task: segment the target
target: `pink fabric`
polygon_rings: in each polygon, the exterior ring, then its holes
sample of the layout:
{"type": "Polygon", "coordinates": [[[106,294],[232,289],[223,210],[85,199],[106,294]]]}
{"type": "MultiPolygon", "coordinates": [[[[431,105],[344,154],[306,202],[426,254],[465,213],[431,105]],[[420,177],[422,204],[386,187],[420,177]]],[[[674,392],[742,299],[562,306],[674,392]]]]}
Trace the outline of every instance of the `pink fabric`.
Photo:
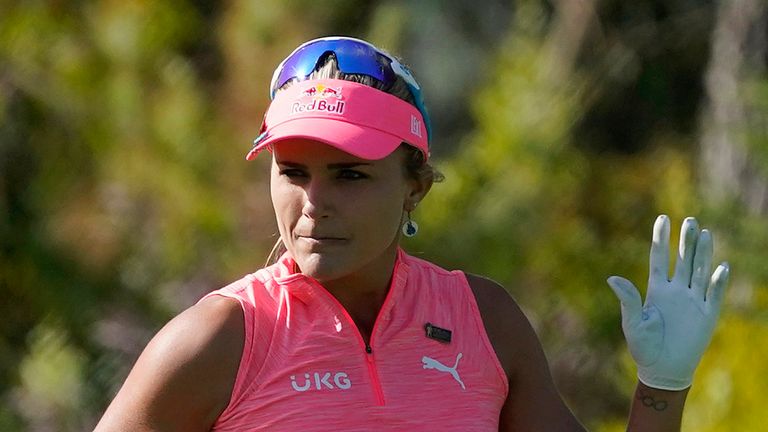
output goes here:
{"type": "Polygon", "coordinates": [[[373,160],[384,158],[397,148],[404,141],[420,149],[427,157],[429,152],[427,132],[422,116],[416,107],[393,95],[359,83],[344,80],[320,79],[299,82],[277,93],[267,112],[262,129],[267,134],[257,139],[256,145],[245,158],[251,160],[263,149],[281,140],[289,138],[301,138],[317,140],[336,147],[343,151],[364,159],[373,160]]]}
{"type": "Polygon", "coordinates": [[[374,327],[370,343],[372,350],[368,354],[362,338],[348,314],[333,296],[315,281],[300,274],[292,274],[293,262],[287,254],[278,263],[206,296],[219,295],[237,299],[243,307],[246,325],[245,347],[230,403],[213,427],[215,431],[366,431],[391,430],[497,431],[500,411],[508,391],[507,380],[485,332],[473,294],[463,273],[456,271],[450,272],[399,251],[391,287],[374,327]],[[452,332],[451,343],[445,343],[426,337],[426,322],[452,332]]]}

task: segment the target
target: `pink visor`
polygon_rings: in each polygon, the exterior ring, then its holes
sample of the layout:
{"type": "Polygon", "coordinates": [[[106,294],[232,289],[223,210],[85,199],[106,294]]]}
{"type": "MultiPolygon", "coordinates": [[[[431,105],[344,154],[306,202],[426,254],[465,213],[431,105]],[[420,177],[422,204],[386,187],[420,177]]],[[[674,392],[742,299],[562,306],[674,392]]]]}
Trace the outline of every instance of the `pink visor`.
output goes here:
{"type": "Polygon", "coordinates": [[[259,152],[282,140],[300,138],[316,140],[330,145],[362,159],[375,160],[385,158],[404,142],[421,150],[427,158],[429,154],[427,134],[422,115],[415,106],[393,95],[366,85],[344,80],[322,79],[298,82],[286,89],[278,92],[268,109],[261,130],[261,134],[254,142],[254,146],[245,158],[253,160],[259,152]]]}

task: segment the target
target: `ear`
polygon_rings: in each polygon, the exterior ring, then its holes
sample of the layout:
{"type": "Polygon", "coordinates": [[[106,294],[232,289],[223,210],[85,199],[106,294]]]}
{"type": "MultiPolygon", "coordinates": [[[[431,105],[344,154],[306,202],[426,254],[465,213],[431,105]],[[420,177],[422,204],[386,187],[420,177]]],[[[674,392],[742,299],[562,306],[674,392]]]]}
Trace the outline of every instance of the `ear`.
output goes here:
{"type": "Polygon", "coordinates": [[[429,173],[425,173],[418,178],[408,178],[408,188],[404,205],[404,211],[413,211],[428,193],[432,186],[434,181],[433,176],[429,173]]]}

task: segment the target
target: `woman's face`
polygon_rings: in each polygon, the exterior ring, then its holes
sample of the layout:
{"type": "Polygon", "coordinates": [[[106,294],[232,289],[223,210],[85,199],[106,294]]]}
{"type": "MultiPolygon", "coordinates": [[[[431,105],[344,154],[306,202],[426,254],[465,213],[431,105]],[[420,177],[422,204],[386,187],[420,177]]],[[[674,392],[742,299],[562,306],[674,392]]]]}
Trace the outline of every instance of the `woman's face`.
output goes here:
{"type": "Polygon", "coordinates": [[[408,179],[404,172],[404,155],[399,149],[383,159],[372,161],[358,158],[328,145],[312,140],[295,139],[280,142],[274,147],[271,174],[271,195],[281,238],[302,272],[322,282],[337,280],[361,270],[365,266],[385,258],[396,247],[405,210],[409,209],[423,196],[416,181],[408,179]]]}

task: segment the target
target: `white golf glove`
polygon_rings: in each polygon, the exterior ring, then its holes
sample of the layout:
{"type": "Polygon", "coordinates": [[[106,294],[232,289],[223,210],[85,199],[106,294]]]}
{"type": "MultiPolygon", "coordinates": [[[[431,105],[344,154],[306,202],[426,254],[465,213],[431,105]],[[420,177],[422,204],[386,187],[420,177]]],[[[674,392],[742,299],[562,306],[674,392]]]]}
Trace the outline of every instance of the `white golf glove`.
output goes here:
{"type": "Polygon", "coordinates": [[[649,387],[667,390],[683,390],[691,385],[693,373],[710,341],[719,313],[729,273],[728,263],[721,263],[710,278],[713,248],[711,234],[706,230],[700,231],[696,219],[687,217],[682,224],[679,249],[673,278],[669,281],[669,249],[670,223],[667,215],[661,215],[655,221],[650,256],[650,267],[648,288],[644,305],[636,287],[627,279],[617,276],[610,276],[607,281],[621,302],[622,326],[631,354],[638,367],[638,378],[649,387]]]}

